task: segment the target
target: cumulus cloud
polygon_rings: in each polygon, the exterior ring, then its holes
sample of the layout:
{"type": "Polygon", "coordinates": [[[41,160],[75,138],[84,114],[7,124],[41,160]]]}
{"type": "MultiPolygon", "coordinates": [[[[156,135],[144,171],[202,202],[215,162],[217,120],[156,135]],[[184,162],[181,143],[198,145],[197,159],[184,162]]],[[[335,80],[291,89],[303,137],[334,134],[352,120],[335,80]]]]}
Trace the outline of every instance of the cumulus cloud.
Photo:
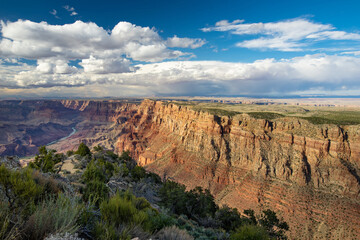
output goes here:
{"type": "MultiPolygon", "coordinates": [[[[91,89],[103,96],[105,94],[132,95],[224,95],[298,93],[321,91],[345,91],[349,89],[360,94],[360,67],[360,58],[349,54],[357,55],[356,51],[335,55],[309,55],[283,60],[266,59],[245,63],[214,61],[178,61],[187,57],[191,57],[192,53],[184,52],[174,48],[187,48],[194,49],[202,46],[206,43],[205,39],[172,37],[164,40],[154,28],[137,26],[128,22],[120,22],[111,30],[106,30],[94,23],[78,21],[72,24],[58,25],[51,25],[45,22],[38,23],[20,20],[15,22],[1,22],[0,57],[0,88],[15,89],[60,89],[70,94],[75,89],[91,89]],[[24,58],[35,64],[25,63],[24,58]]],[[[217,23],[212,27],[203,31],[227,30],[239,35],[250,34],[263,34],[259,38],[238,43],[251,48],[263,45],[273,49],[299,50],[308,44],[300,39],[349,39],[356,40],[358,34],[336,31],[332,26],[312,23],[304,19],[295,19],[285,23],[259,24],[248,26],[241,20],[230,22],[225,20],[217,23]],[[276,38],[282,38],[281,42],[276,38]]]]}
{"type": "Polygon", "coordinates": [[[170,47],[189,48],[193,49],[201,47],[205,44],[206,44],[206,41],[203,39],[198,38],[194,39],[188,38],[180,38],[175,35],[174,37],[170,38],[167,39],[167,46],[170,47]]]}
{"type": "MultiPolygon", "coordinates": [[[[128,22],[120,22],[110,31],[106,30],[92,22],[85,23],[81,21],[77,21],[71,24],[57,25],[51,25],[46,22],[42,22],[38,23],[26,20],[19,20],[15,22],[1,22],[0,57],[14,59],[19,58],[36,60],[38,64],[35,70],[34,74],[72,74],[80,70],[68,65],[70,60],[78,60],[86,73],[100,74],[115,73],[134,71],[137,68],[131,67],[132,61],[153,62],[162,61],[166,59],[175,59],[180,57],[193,56],[191,53],[183,52],[178,50],[170,49],[173,47],[194,48],[201,47],[206,41],[201,39],[181,38],[173,37],[171,41],[162,39],[158,32],[153,28],[137,26],[128,22]],[[177,40],[182,39],[184,43],[180,46],[177,40]]],[[[68,5],[63,7],[68,11],[73,13],[76,10],[68,5]]],[[[51,13],[56,14],[56,10],[51,13]]]]}
{"type": "MultiPolygon", "coordinates": [[[[18,20],[17,22],[1,22],[2,29],[1,30],[3,38],[0,43],[0,56],[5,57],[14,57],[30,59],[57,58],[61,58],[70,60],[79,59],[86,59],[92,56],[104,58],[109,58],[127,56],[135,60],[152,62],[176,58],[184,55],[184,53],[168,48],[165,42],[153,28],[137,26],[128,22],[120,22],[109,32],[102,28],[91,22],[87,23],[81,21],[77,21],[72,24],[58,25],[50,25],[45,22],[36,23],[29,21],[18,20]]],[[[198,40],[194,40],[193,44],[198,44],[198,40]]]]}
{"type": "Polygon", "coordinates": [[[83,66],[85,74],[86,73],[104,74],[107,73],[115,73],[130,72],[134,70],[135,69],[131,66],[131,62],[129,60],[120,58],[104,59],[96,59],[96,58],[92,56],[91,55],[89,59],[83,59],[80,65],[83,66]]]}
{"type": "Polygon", "coordinates": [[[124,68],[118,73],[105,68],[112,68],[117,69],[126,65],[131,66],[122,59],[113,59],[109,62],[92,57],[79,63],[85,68],[69,74],[62,74],[68,71],[63,61],[63,72],[46,62],[40,62],[38,66],[31,68],[26,71],[18,71],[12,75],[8,72],[4,74],[6,68],[2,67],[3,71],[1,77],[7,76],[6,82],[14,88],[60,87],[65,86],[77,87],[97,85],[98,89],[107,88],[111,85],[113,89],[118,89],[120,95],[124,95],[122,89],[135,89],[139,91],[137,95],[145,94],[168,95],[238,95],[247,94],[251,95],[290,94],[312,92],[316,91],[326,92],[339,91],[346,92],[347,89],[360,94],[360,67],[360,58],[349,56],[325,55],[306,55],[306,56],[280,60],[270,59],[259,60],[251,63],[239,63],[215,61],[170,61],[158,63],[142,64],[136,65],[137,70],[124,68]]]}
{"type": "Polygon", "coordinates": [[[342,31],[337,31],[331,24],[326,24],[316,23],[304,18],[299,18],[282,21],[263,23],[262,22],[256,23],[244,23],[244,20],[236,20],[232,22],[228,22],[226,19],[218,22],[212,27],[201,28],[203,32],[217,31],[222,32],[229,32],[235,35],[256,35],[257,38],[236,43],[236,46],[240,47],[260,49],[268,49],[282,51],[301,51],[315,41],[332,40],[351,40],[360,41],[360,34],[356,33],[350,33],[342,31]]]}

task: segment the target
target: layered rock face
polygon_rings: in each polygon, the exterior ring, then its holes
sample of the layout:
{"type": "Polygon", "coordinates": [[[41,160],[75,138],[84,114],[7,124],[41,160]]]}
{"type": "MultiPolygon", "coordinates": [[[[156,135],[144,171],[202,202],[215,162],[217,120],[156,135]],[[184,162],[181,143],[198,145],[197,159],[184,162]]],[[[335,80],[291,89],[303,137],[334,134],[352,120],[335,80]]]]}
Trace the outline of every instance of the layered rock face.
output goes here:
{"type": "MultiPolygon", "coordinates": [[[[282,118],[271,121],[251,118],[248,114],[241,114],[231,118],[215,116],[207,113],[194,111],[185,106],[145,100],[140,104],[134,104],[118,101],[60,101],[55,102],[56,112],[62,112],[65,117],[57,122],[63,126],[74,126],[64,124],[73,122],[78,132],[69,138],[50,147],[63,151],[76,147],[80,140],[92,147],[99,144],[119,152],[129,150],[138,163],[164,177],[183,183],[189,188],[200,186],[210,189],[220,204],[225,204],[242,210],[251,208],[260,211],[267,208],[273,209],[289,223],[291,229],[290,238],[295,239],[360,239],[360,126],[349,126],[341,128],[334,125],[314,125],[296,118],[282,118]]],[[[44,113],[33,114],[50,120],[54,110],[44,108],[44,113]]]]}
{"type": "Polygon", "coordinates": [[[38,146],[45,145],[55,140],[63,137],[71,133],[73,127],[79,120],[78,112],[65,107],[60,101],[0,101],[0,156],[9,155],[13,155],[24,156],[36,154],[38,146]]]}
{"type": "Polygon", "coordinates": [[[210,189],[220,204],[226,204],[241,210],[251,208],[259,211],[269,207],[278,212],[291,225],[291,237],[305,239],[352,239],[360,237],[360,126],[352,126],[341,128],[334,125],[312,125],[306,121],[293,118],[284,118],[271,121],[252,118],[245,114],[239,115],[232,118],[215,116],[207,113],[196,112],[186,107],[172,104],[167,105],[160,102],[144,101],[133,116],[117,123],[115,127],[122,130],[117,140],[116,148],[119,152],[129,149],[137,159],[139,164],[161,175],[182,183],[191,188],[199,185],[210,189]]]}

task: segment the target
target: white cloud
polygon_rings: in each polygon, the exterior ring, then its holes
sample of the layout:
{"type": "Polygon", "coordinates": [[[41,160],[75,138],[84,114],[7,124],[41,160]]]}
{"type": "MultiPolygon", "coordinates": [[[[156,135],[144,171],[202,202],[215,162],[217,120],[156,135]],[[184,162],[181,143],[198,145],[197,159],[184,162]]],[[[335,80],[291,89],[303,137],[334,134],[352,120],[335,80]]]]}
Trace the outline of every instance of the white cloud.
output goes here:
{"type": "Polygon", "coordinates": [[[75,9],[74,8],[69,6],[70,5],[65,5],[64,8],[68,11],[74,11],[75,9]]]}
{"type": "Polygon", "coordinates": [[[55,16],[56,16],[57,12],[54,8],[53,10],[49,12],[51,14],[55,16]]]}
{"type": "Polygon", "coordinates": [[[248,48],[263,49],[269,49],[283,51],[300,51],[305,49],[303,48],[313,43],[310,41],[333,40],[360,40],[360,34],[356,33],[349,33],[342,31],[336,31],[332,25],[328,24],[315,23],[303,18],[298,18],[278,22],[258,23],[246,23],[242,20],[236,20],[232,22],[228,22],[226,19],[218,22],[212,27],[202,28],[202,31],[207,32],[213,31],[226,32],[236,35],[256,35],[257,38],[240,42],[236,44],[236,46],[248,48]]]}
{"type": "Polygon", "coordinates": [[[72,16],[79,15],[77,14],[79,13],[75,12],[75,8],[73,7],[68,6],[70,5],[65,5],[64,8],[66,10],[69,12],[70,12],[70,16],[72,16]]]}
{"type": "MultiPolygon", "coordinates": [[[[113,73],[126,72],[130,70],[131,60],[150,62],[155,62],[167,59],[173,59],[186,56],[191,56],[193,54],[171,49],[166,40],[162,39],[154,28],[137,26],[128,22],[119,22],[110,32],[92,22],[86,23],[81,21],[77,21],[72,24],[58,25],[51,25],[45,22],[38,23],[26,20],[19,20],[15,22],[6,22],[1,21],[1,28],[2,38],[0,41],[0,57],[5,58],[21,58],[37,60],[39,65],[37,70],[46,73],[64,73],[73,72],[72,68],[68,68],[64,65],[60,66],[61,61],[78,60],[82,60],[82,66],[86,67],[86,71],[101,73],[113,73]],[[109,68],[104,66],[105,63],[110,64],[109,68]]],[[[183,38],[186,43],[183,47],[194,48],[199,47],[204,44],[204,40],[187,38],[183,38]]],[[[73,11],[73,7],[65,6],[68,11],[73,11]]]]}
{"type": "Polygon", "coordinates": [[[57,10],[53,9],[53,10],[49,12],[49,13],[55,17],[55,18],[60,19],[57,15],[57,10]]]}
{"type": "Polygon", "coordinates": [[[198,38],[194,39],[190,38],[180,38],[175,35],[174,37],[170,38],[167,39],[167,46],[170,47],[189,48],[193,49],[201,47],[205,44],[206,44],[206,41],[203,39],[198,38]]]}
{"type": "Polygon", "coordinates": [[[130,72],[134,70],[134,68],[130,66],[131,62],[129,60],[120,58],[106,59],[96,59],[96,58],[92,56],[91,55],[89,59],[83,59],[80,65],[83,66],[85,74],[86,73],[104,74],[107,73],[117,73],[130,72]]]}
{"type": "Polygon", "coordinates": [[[91,86],[96,85],[98,89],[111,87],[119,90],[118,96],[125,95],[122,89],[133,89],[132,96],[136,88],[139,92],[135,95],[149,94],[164,95],[226,95],[259,94],[265,95],[276,94],[289,94],[312,92],[316,90],[323,92],[339,91],[344,92],[348,91],[360,93],[360,67],[360,58],[348,56],[326,55],[305,55],[307,56],[281,60],[267,59],[260,60],[250,63],[238,63],[215,61],[174,61],[146,64],[139,64],[136,71],[132,71],[130,63],[123,59],[98,59],[94,57],[84,60],[80,63],[85,68],[65,75],[64,72],[69,73],[67,62],[60,62],[56,65],[41,61],[37,67],[25,66],[24,71],[20,71],[18,67],[15,72],[10,73],[4,65],[0,65],[1,83],[5,75],[7,87],[17,88],[59,87],[66,86],[73,87],[86,85],[91,86]],[[59,70],[58,66],[64,66],[63,71],[59,70]]]}
{"type": "Polygon", "coordinates": [[[360,51],[349,51],[347,52],[343,52],[342,55],[349,55],[360,56],[360,51]]]}
{"type": "MultiPolygon", "coordinates": [[[[192,56],[192,54],[170,48],[198,48],[207,42],[202,39],[180,38],[176,36],[164,40],[154,28],[137,26],[128,22],[120,22],[111,30],[106,30],[93,23],[76,22],[72,24],[58,25],[50,25],[45,22],[38,23],[20,20],[16,22],[1,22],[0,59],[0,88],[23,89],[46,88],[56,89],[89,87],[100,94],[138,95],[153,94],[176,95],[221,95],[295,93],[312,91],[319,89],[324,92],[339,91],[343,92],[350,91],[360,92],[360,57],[345,55],[309,55],[283,60],[265,59],[249,63],[241,63],[214,61],[177,61],[192,56]],[[36,61],[37,65],[29,65],[22,62],[24,58],[36,61]],[[135,65],[131,61],[149,62],[135,65]]],[[[323,38],[342,39],[355,39],[358,35],[334,30],[332,26],[315,24],[303,19],[299,19],[279,24],[257,24],[245,28],[242,20],[218,22],[214,28],[230,29],[238,34],[252,33],[261,33],[265,36],[238,44],[251,48],[267,45],[269,48],[290,51],[299,50],[307,45],[301,40],[305,37],[318,40],[323,38]],[[297,22],[299,32],[292,30],[293,22],[297,22]]],[[[352,54],[356,54],[355,49],[352,54]]]]}
{"type": "Polygon", "coordinates": [[[51,74],[55,73],[60,74],[70,74],[75,73],[79,70],[77,68],[72,66],[72,67],[68,65],[68,61],[59,59],[54,59],[56,60],[50,59],[40,59],[37,61],[37,65],[36,70],[37,71],[44,74],[51,74]]]}

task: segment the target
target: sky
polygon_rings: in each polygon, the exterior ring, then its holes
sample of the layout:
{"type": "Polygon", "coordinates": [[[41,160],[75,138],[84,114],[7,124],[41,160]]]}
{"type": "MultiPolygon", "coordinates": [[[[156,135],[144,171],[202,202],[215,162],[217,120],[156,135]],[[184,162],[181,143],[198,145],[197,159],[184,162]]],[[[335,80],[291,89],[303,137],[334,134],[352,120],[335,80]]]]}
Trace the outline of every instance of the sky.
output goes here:
{"type": "Polygon", "coordinates": [[[127,1],[56,0],[50,1],[0,0],[0,98],[79,98],[145,96],[256,96],[260,97],[329,96],[360,96],[360,26],[359,1],[345,0],[340,1],[328,0],[296,0],[208,1],[199,0],[167,1],[159,0],[127,1]]]}

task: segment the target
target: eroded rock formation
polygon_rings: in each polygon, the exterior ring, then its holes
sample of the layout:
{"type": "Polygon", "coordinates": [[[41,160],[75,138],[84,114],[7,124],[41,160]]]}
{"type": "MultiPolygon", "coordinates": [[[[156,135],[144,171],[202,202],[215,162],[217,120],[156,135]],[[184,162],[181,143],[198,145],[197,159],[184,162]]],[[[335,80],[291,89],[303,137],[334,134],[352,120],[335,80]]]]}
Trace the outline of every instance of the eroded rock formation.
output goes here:
{"type": "Polygon", "coordinates": [[[149,170],[183,183],[190,188],[200,185],[210,189],[219,203],[242,209],[252,208],[258,210],[270,207],[280,213],[292,228],[291,237],[296,238],[300,235],[302,239],[322,238],[327,239],[352,239],[360,236],[360,173],[359,148],[360,126],[352,126],[341,128],[334,125],[313,125],[304,120],[293,118],[284,118],[271,121],[252,118],[245,114],[239,115],[232,118],[215,116],[207,113],[193,111],[187,107],[150,101],[144,101],[137,109],[136,113],[124,121],[117,122],[116,127],[122,131],[116,141],[116,151],[130,150],[137,159],[140,165],[144,165],[149,170]]]}
{"type": "MultiPolygon", "coordinates": [[[[82,140],[91,146],[102,145],[120,152],[128,149],[140,164],[164,177],[170,178],[185,184],[189,188],[202,186],[210,189],[220,204],[227,204],[240,210],[252,208],[259,211],[268,207],[278,212],[291,226],[291,238],[299,239],[356,239],[360,237],[360,126],[339,127],[334,125],[314,125],[304,120],[293,118],[281,118],[271,121],[253,118],[246,114],[237,115],[231,118],[215,116],[204,112],[198,112],[184,106],[146,100],[139,104],[116,101],[64,101],[56,103],[59,109],[75,120],[78,132],[65,141],[51,146],[59,150],[65,151],[77,145],[82,140]]],[[[49,111],[43,114],[49,118],[49,111]]]]}

